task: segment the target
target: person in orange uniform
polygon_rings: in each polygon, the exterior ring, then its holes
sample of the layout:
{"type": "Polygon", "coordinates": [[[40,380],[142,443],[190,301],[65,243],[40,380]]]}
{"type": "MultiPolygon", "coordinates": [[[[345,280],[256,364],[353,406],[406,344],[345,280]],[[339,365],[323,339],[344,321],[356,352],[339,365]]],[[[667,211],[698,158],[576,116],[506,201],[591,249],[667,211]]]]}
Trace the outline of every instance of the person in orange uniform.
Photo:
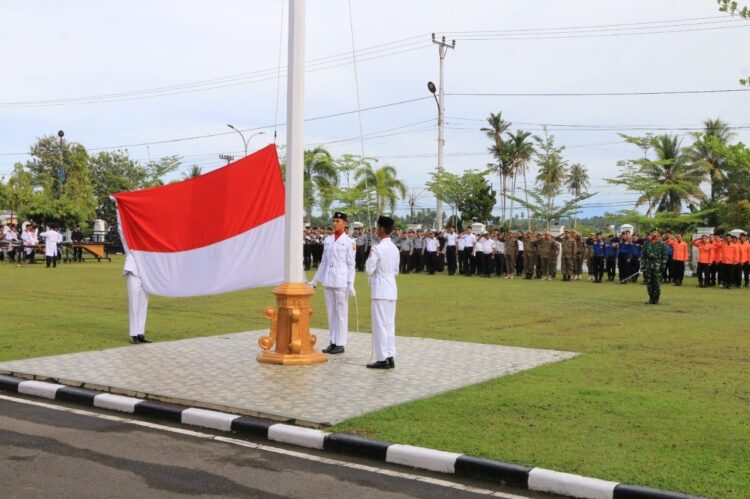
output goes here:
{"type": "Polygon", "coordinates": [[[721,282],[720,285],[725,289],[731,289],[733,282],[733,273],[735,261],[735,254],[734,247],[732,247],[732,235],[726,235],[721,246],[720,269],[720,278],[721,282]]]}
{"type": "Polygon", "coordinates": [[[733,254],[734,263],[732,271],[732,287],[740,288],[742,284],[742,251],[739,239],[735,236],[732,236],[732,242],[730,246],[732,250],[733,254]]]}
{"type": "Polygon", "coordinates": [[[711,286],[721,285],[721,273],[719,272],[721,265],[722,251],[724,243],[720,236],[714,235],[712,244],[713,248],[712,255],[711,286]]]}
{"type": "Polygon", "coordinates": [[[683,281],[686,263],[689,259],[688,245],[683,239],[683,234],[679,232],[671,243],[673,249],[672,262],[672,269],[671,274],[673,282],[675,286],[681,286],[683,281]]]}
{"type": "Polygon", "coordinates": [[[697,268],[698,286],[702,288],[710,286],[710,271],[713,255],[713,245],[710,241],[709,236],[704,235],[698,240],[693,241],[693,246],[697,248],[698,252],[698,263],[697,268]]]}
{"type": "Polygon", "coordinates": [[[748,289],[750,282],[750,241],[747,233],[741,235],[740,240],[740,245],[742,265],[742,271],[744,279],[744,287],[748,289]]]}

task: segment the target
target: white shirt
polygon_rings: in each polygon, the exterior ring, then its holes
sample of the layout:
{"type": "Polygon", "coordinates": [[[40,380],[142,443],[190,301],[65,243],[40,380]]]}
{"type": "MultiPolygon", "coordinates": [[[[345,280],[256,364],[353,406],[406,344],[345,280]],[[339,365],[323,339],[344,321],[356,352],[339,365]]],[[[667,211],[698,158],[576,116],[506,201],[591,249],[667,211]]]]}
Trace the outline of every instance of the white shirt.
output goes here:
{"type": "Polygon", "coordinates": [[[474,247],[476,242],[476,236],[472,233],[464,235],[464,243],[465,247],[474,247]]]}
{"type": "Polygon", "coordinates": [[[446,233],[445,236],[446,246],[455,246],[456,244],[457,238],[455,233],[446,233]]]}
{"type": "Polygon", "coordinates": [[[8,230],[8,232],[6,232],[4,237],[6,242],[13,242],[17,241],[17,233],[14,231],[8,230]]]}
{"type": "Polygon", "coordinates": [[[57,231],[49,229],[39,235],[45,238],[45,256],[49,256],[52,257],[57,256],[57,244],[62,242],[62,236],[57,231]]]}
{"type": "Polygon", "coordinates": [[[524,249],[524,244],[522,240],[518,239],[517,242],[517,250],[519,251],[523,251],[524,249]]]}
{"type": "Polygon", "coordinates": [[[322,257],[317,272],[313,278],[313,282],[320,282],[324,287],[337,288],[345,288],[350,286],[354,283],[356,245],[355,240],[343,232],[337,240],[333,234],[326,237],[323,244],[324,248],[322,257]]]}
{"type": "Polygon", "coordinates": [[[495,244],[493,240],[489,238],[487,238],[482,242],[483,244],[483,249],[482,251],[486,254],[491,254],[494,252],[494,248],[495,244]]]}
{"type": "Polygon", "coordinates": [[[495,243],[495,248],[498,253],[503,254],[505,253],[505,242],[503,241],[497,240],[495,243]]]}
{"type": "Polygon", "coordinates": [[[372,248],[366,263],[365,269],[369,277],[369,283],[371,287],[371,299],[378,300],[397,300],[397,287],[395,278],[399,271],[399,251],[389,238],[385,238],[372,248]]]}
{"type": "Polygon", "coordinates": [[[428,252],[437,252],[439,249],[439,240],[436,238],[426,238],[425,241],[425,251],[428,252]]]}

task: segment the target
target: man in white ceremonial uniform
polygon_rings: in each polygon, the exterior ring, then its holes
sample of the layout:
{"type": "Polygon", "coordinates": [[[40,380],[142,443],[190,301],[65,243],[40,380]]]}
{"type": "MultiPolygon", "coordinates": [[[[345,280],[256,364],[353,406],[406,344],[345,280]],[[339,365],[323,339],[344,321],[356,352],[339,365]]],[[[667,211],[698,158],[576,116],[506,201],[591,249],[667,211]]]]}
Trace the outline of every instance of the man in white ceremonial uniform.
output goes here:
{"type": "Polygon", "coordinates": [[[372,320],[372,331],[376,361],[367,365],[368,368],[383,369],[391,369],[395,367],[395,319],[397,295],[397,287],[395,278],[399,271],[399,253],[389,236],[395,222],[392,218],[381,216],[377,222],[377,229],[380,242],[372,248],[366,263],[366,270],[371,288],[372,320]]]}
{"type": "Polygon", "coordinates": [[[147,316],[149,298],[147,293],[143,288],[137,264],[135,258],[128,253],[126,256],[123,274],[127,282],[129,321],[129,335],[131,344],[148,343],[152,342],[145,338],[145,328],[147,316]]]}
{"type": "Polygon", "coordinates": [[[319,281],[323,286],[327,312],[330,336],[330,345],[321,351],[325,353],[334,354],[344,353],[348,335],[348,295],[355,296],[354,284],[355,270],[356,242],[346,232],[348,220],[346,214],[342,212],[334,212],[332,220],[334,234],[327,236],[324,241],[322,258],[317,271],[309,285],[314,288],[319,281]]]}
{"type": "Polygon", "coordinates": [[[57,231],[55,226],[50,226],[47,231],[44,232],[38,235],[44,237],[45,247],[45,253],[46,267],[49,268],[51,264],[53,268],[56,268],[58,251],[58,243],[62,242],[62,235],[57,231]]]}

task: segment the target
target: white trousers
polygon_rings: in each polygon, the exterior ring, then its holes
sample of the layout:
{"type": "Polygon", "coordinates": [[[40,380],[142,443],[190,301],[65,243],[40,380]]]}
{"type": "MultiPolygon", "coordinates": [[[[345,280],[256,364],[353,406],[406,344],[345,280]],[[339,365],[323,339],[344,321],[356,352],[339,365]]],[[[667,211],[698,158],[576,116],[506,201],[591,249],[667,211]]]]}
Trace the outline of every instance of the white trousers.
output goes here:
{"type": "Polygon", "coordinates": [[[339,288],[323,287],[324,291],[328,320],[330,336],[330,343],[340,346],[345,346],[347,342],[348,332],[348,288],[339,288]]]}
{"type": "Polygon", "coordinates": [[[396,300],[389,300],[371,299],[372,317],[372,331],[375,354],[378,361],[383,361],[390,357],[395,357],[396,352],[395,347],[395,324],[396,300]]]}
{"type": "Polygon", "coordinates": [[[129,272],[126,274],[128,297],[129,319],[129,334],[131,337],[145,334],[145,328],[148,309],[148,295],[143,288],[140,278],[129,272]]]}

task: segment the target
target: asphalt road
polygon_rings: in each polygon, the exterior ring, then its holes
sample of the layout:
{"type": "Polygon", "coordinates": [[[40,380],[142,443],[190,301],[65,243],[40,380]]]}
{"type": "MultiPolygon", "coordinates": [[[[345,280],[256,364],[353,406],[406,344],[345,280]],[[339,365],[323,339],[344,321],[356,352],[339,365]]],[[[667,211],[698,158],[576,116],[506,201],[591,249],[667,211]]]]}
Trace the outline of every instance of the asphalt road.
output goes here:
{"type": "Polygon", "coordinates": [[[149,498],[185,496],[282,498],[374,498],[383,499],[399,497],[440,498],[475,497],[544,497],[539,495],[491,487],[483,483],[456,480],[449,476],[417,472],[409,469],[350,459],[335,455],[304,451],[296,448],[247,440],[234,440],[232,435],[165,425],[158,422],[61,405],[57,403],[2,395],[0,399],[0,498],[128,497],[149,498]]]}

